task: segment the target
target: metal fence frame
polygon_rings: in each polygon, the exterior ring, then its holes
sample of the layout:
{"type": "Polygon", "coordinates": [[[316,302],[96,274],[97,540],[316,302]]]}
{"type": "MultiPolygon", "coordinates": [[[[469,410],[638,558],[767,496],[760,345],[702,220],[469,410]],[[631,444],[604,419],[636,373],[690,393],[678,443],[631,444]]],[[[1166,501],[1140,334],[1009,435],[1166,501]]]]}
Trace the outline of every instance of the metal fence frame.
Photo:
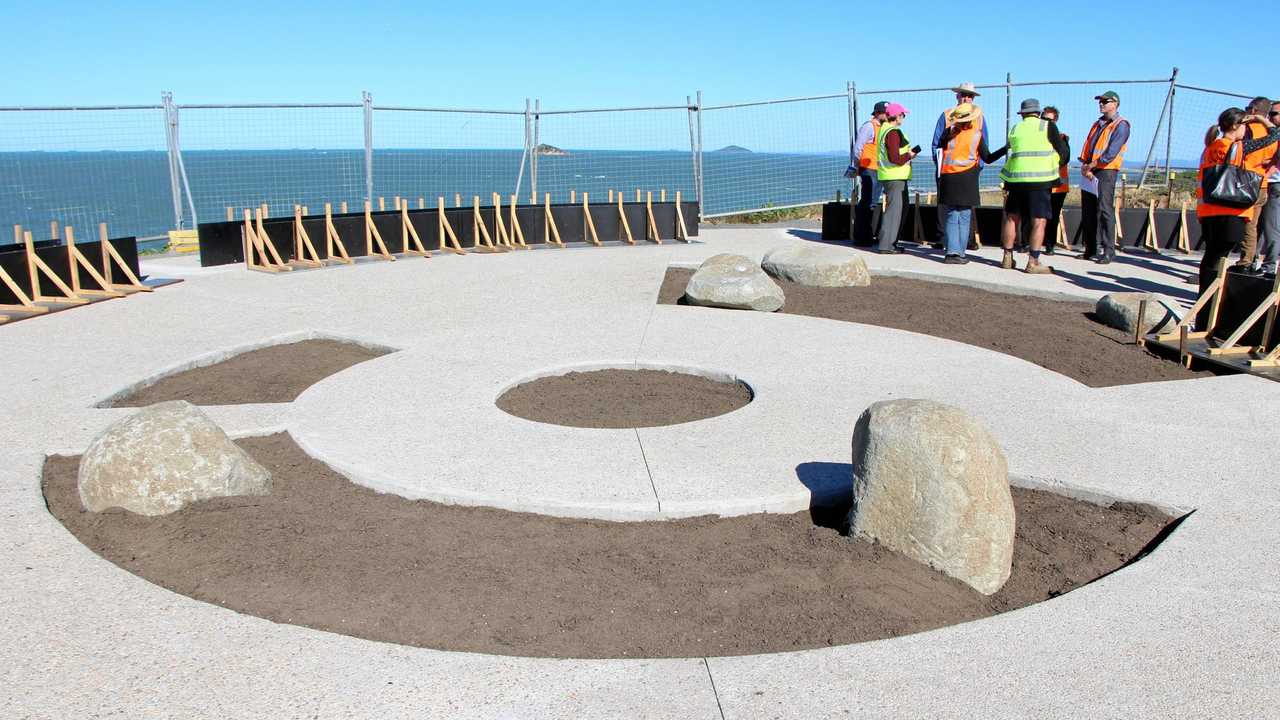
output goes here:
{"type": "MultiPolygon", "coordinates": [[[[363,118],[364,156],[364,200],[373,201],[377,128],[374,121],[374,111],[487,114],[520,117],[523,122],[523,146],[512,192],[519,196],[527,178],[531,199],[539,198],[539,149],[544,117],[609,113],[633,113],[686,111],[693,190],[705,206],[704,116],[732,109],[845,98],[847,107],[848,138],[850,146],[857,131],[860,101],[872,96],[949,91],[950,87],[901,88],[861,90],[854,81],[847,81],[843,93],[705,105],[702,90],[686,97],[683,104],[609,108],[543,109],[540,98],[525,99],[523,109],[477,109],[375,105],[371,94],[363,90],[359,102],[333,103],[270,103],[188,104],[176,103],[172,92],[162,92],[160,105],[33,106],[0,107],[0,114],[33,111],[74,112],[80,110],[161,110],[169,174],[169,189],[175,228],[193,227],[199,222],[193,193],[183,158],[182,121],[184,111],[211,109],[285,109],[334,108],[361,109],[363,118]]],[[[1051,86],[1163,84],[1168,87],[1143,165],[1139,186],[1170,188],[1175,101],[1179,90],[1202,92],[1232,98],[1251,99],[1248,95],[1181,84],[1177,67],[1168,78],[1137,80],[1059,80],[1014,82],[1011,72],[1002,83],[977,84],[977,88],[990,91],[1004,89],[1006,133],[1014,118],[1012,107],[1014,88],[1031,86],[1051,86]],[[1161,169],[1156,144],[1164,137],[1164,165],[1161,169]]],[[[704,218],[820,204],[825,198],[792,205],[757,207],[735,207],[726,212],[702,213],[704,218]]]]}

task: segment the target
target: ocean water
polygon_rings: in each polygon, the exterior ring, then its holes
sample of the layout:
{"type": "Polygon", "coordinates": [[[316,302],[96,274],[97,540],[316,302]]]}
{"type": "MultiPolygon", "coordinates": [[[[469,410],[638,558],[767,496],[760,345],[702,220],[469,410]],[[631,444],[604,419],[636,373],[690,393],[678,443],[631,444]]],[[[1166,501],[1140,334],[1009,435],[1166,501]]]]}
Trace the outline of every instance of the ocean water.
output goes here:
{"type": "MultiPolygon", "coordinates": [[[[158,238],[174,227],[174,204],[165,152],[0,152],[0,222],[32,229],[36,239],[48,237],[50,220],[76,227],[77,237],[95,237],[98,222],[107,222],[113,235],[158,238]]],[[[322,212],[324,203],[348,202],[350,211],[358,210],[365,196],[364,153],[358,149],[301,149],[297,150],[185,151],[183,158],[198,219],[202,222],[225,220],[226,207],[239,208],[268,204],[272,215],[289,214],[296,203],[315,213],[322,212]]],[[[704,215],[825,201],[839,192],[847,198],[852,183],[843,177],[848,157],[843,153],[794,154],[717,151],[704,153],[704,215]]],[[[495,190],[507,201],[520,182],[520,203],[530,203],[531,179],[527,163],[521,176],[521,150],[451,150],[379,149],[373,153],[373,196],[386,198],[388,208],[394,196],[406,197],[415,207],[420,196],[431,207],[441,195],[451,207],[457,193],[468,206],[477,195],[486,206],[495,190]]],[[[619,190],[630,200],[637,189],[658,195],[665,188],[670,200],[678,190],[686,198],[696,197],[692,155],[687,151],[597,151],[569,149],[566,156],[538,156],[538,196],[550,193],[554,202],[567,202],[570,190],[589,193],[594,202],[604,202],[609,190],[619,190]]],[[[915,162],[911,190],[934,191],[932,162],[923,157],[915,162]]],[[[983,170],[983,186],[998,186],[998,166],[983,170]]],[[[1131,182],[1138,182],[1139,169],[1129,172],[1131,182]]],[[[144,246],[163,245],[163,240],[143,242],[144,246]]],[[[184,195],[184,217],[191,222],[184,195]]]]}

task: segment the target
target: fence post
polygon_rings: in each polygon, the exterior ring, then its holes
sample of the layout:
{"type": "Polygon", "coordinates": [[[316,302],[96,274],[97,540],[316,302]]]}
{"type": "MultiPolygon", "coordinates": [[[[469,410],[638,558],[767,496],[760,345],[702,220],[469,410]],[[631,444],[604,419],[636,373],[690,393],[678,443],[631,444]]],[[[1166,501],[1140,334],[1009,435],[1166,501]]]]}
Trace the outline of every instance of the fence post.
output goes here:
{"type": "Polygon", "coordinates": [[[702,115],[703,102],[702,97],[702,91],[698,89],[696,93],[697,143],[697,154],[698,158],[697,165],[697,197],[699,204],[699,221],[703,219],[705,212],[704,177],[703,152],[702,115]]]}
{"type": "Polygon", "coordinates": [[[518,173],[517,182],[514,192],[514,197],[519,198],[524,174],[526,160],[530,157],[531,122],[530,99],[526,97],[525,101],[524,124],[524,150],[520,162],[518,173]]]}
{"type": "Polygon", "coordinates": [[[698,164],[699,160],[697,150],[695,120],[695,109],[692,103],[692,96],[686,95],[687,122],[688,126],[691,157],[691,166],[694,188],[694,197],[696,200],[697,190],[697,180],[699,172],[698,164]]]}
{"type": "Polygon", "coordinates": [[[1169,122],[1167,127],[1166,148],[1166,163],[1164,169],[1166,188],[1170,195],[1170,205],[1172,205],[1171,149],[1172,143],[1174,115],[1174,104],[1176,93],[1176,85],[1179,69],[1174,67],[1170,82],[1169,101],[1168,99],[1169,122]]]}
{"type": "MultiPolygon", "coordinates": [[[[1138,186],[1140,188],[1146,187],[1146,181],[1148,177],[1161,130],[1164,126],[1165,117],[1170,108],[1173,90],[1172,80],[1170,86],[1162,105],[1160,112],[1146,158],[1144,159],[1144,163],[1138,186]]],[[[1155,169],[1159,170],[1159,164],[1157,160],[1155,169]]]]}
{"type": "Polygon", "coordinates": [[[1005,137],[1008,137],[1011,125],[1011,118],[1012,112],[1011,108],[1012,102],[1012,80],[1011,73],[1006,73],[1006,103],[1005,126],[1005,137]]]}
{"type": "Polygon", "coordinates": [[[365,178],[366,193],[365,202],[372,202],[373,196],[373,128],[372,97],[368,91],[362,91],[362,97],[364,128],[365,178]]]}
{"type": "Polygon", "coordinates": [[[172,98],[172,93],[168,91],[162,91],[162,98],[163,111],[165,120],[165,129],[166,149],[169,169],[171,196],[173,207],[175,229],[182,229],[183,223],[183,212],[180,179],[178,167],[176,139],[177,129],[177,117],[172,98]]]}
{"type": "Polygon", "coordinates": [[[853,81],[847,81],[846,86],[848,113],[848,127],[850,154],[850,165],[854,164],[855,159],[852,156],[853,143],[855,139],[857,127],[856,123],[857,111],[857,106],[855,85],[853,81]]]}
{"type": "Polygon", "coordinates": [[[538,160],[540,144],[540,98],[534,100],[533,131],[532,148],[530,160],[531,191],[532,203],[538,203],[538,160]]]}

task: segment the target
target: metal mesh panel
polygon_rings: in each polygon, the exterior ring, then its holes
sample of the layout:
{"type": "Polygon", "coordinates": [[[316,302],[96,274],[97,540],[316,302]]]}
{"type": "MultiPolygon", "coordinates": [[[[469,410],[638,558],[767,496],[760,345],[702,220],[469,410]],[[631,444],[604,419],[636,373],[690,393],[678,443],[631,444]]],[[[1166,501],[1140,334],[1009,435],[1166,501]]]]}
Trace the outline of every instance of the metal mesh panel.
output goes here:
{"type": "MultiPolygon", "coordinates": [[[[897,102],[907,108],[908,114],[902,128],[912,144],[921,146],[922,152],[912,163],[912,177],[908,185],[911,192],[936,192],[936,166],[931,154],[932,139],[938,118],[956,105],[955,93],[948,89],[931,89],[927,90],[874,90],[858,93],[859,127],[870,118],[875,103],[880,101],[897,102]]],[[[1005,136],[1005,91],[1003,85],[997,87],[979,86],[980,95],[977,102],[988,125],[989,148],[993,151],[1003,146],[1005,136]]],[[[999,164],[982,169],[979,185],[984,188],[999,187],[999,164]]]]}
{"type": "Polygon", "coordinates": [[[787,207],[818,202],[833,197],[837,190],[848,191],[849,181],[842,176],[849,162],[848,95],[757,104],[704,107],[702,121],[704,215],[719,215],[768,208],[787,207]]]}
{"type": "Polygon", "coordinates": [[[389,209],[392,205],[391,198],[397,196],[407,198],[416,206],[417,198],[424,198],[428,206],[434,207],[438,196],[444,196],[451,207],[457,194],[467,206],[475,195],[487,206],[494,191],[502,194],[504,201],[515,192],[518,178],[528,187],[529,178],[519,175],[525,149],[525,118],[523,113],[493,113],[373,108],[373,134],[374,196],[385,198],[389,209]]]}
{"type": "Polygon", "coordinates": [[[358,105],[335,107],[180,107],[180,140],[190,189],[199,219],[205,222],[223,220],[227,206],[236,209],[238,219],[241,209],[267,203],[272,215],[291,215],[295,204],[305,205],[313,212],[321,212],[324,203],[350,202],[352,211],[362,206],[365,194],[363,109],[358,105]]]}
{"type": "Polygon", "coordinates": [[[1253,96],[1177,86],[1174,102],[1175,121],[1170,142],[1170,166],[1175,186],[1193,182],[1205,146],[1204,139],[1208,128],[1216,125],[1219,114],[1230,107],[1245,109],[1253,96]]]}
{"type": "Polygon", "coordinates": [[[637,110],[542,112],[538,122],[537,192],[540,197],[550,192],[554,202],[567,202],[571,190],[578,198],[585,191],[602,202],[607,200],[609,190],[621,191],[628,200],[634,200],[636,190],[654,193],[655,201],[665,189],[670,201],[679,190],[687,200],[696,198],[688,111],[686,107],[637,110]]]}
{"type": "MultiPolygon", "coordinates": [[[[0,112],[0,220],[30,228],[37,239],[49,237],[50,220],[76,227],[81,237],[95,236],[98,222],[108,223],[114,235],[156,236],[168,230],[174,223],[163,110],[158,106],[135,109],[54,110],[17,110],[0,112]]],[[[0,236],[0,242],[9,242],[8,234],[0,236]]]]}
{"type": "MultiPolygon", "coordinates": [[[[1100,117],[1097,95],[1113,89],[1122,97],[1118,113],[1130,122],[1130,136],[1125,154],[1121,178],[1128,186],[1137,186],[1141,180],[1143,168],[1150,154],[1152,167],[1163,168],[1168,115],[1161,117],[1169,88],[1169,81],[1133,83],[1044,83],[1029,85],[1015,85],[1012,90],[1013,123],[1018,121],[1017,113],[1021,100],[1029,98],[1038,99],[1042,106],[1052,105],[1060,110],[1059,130],[1068,135],[1071,152],[1071,184],[1078,184],[1078,158],[1092,123],[1100,117]]],[[[1148,185],[1161,177],[1161,172],[1155,171],[1148,174],[1148,185]]]]}

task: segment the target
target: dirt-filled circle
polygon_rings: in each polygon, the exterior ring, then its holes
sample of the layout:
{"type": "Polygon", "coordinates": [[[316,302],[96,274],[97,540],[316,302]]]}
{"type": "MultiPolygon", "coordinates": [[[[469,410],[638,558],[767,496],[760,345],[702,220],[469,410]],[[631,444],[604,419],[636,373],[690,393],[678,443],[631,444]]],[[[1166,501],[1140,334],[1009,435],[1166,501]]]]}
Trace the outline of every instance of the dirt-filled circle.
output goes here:
{"type": "Polygon", "coordinates": [[[510,414],[533,421],[583,428],[631,428],[673,425],[722,415],[744,407],[751,402],[753,395],[749,385],[727,378],[721,379],[662,369],[609,368],[542,377],[518,385],[504,392],[496,401],[497,407],[510,414]]]}

